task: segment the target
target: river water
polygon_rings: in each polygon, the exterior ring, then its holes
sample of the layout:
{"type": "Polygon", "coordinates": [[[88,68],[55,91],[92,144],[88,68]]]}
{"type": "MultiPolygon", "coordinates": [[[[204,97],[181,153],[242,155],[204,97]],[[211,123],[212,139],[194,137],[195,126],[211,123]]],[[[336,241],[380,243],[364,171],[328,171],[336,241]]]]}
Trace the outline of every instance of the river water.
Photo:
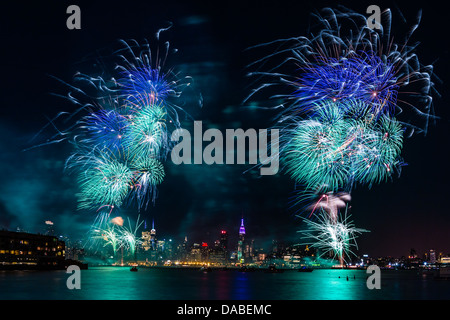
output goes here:
{"type": "Polygon", "coordinates": [[[306,272],[287,271],[283,273],[265,273],[261,271],[244,273],[237,270],[220,271],[216,270],[207,273],[197,270],[142,268],[137,272],[130,272],[129,267],[91,267],[87,270],[81,270],[80,279],[81,289],[68,289],[67,282],[70,275],[64,271],[0,271],[0,299],[56,300],[160,300],[385,300],[423,300],[450,299],[450,280],[437,280],[430,276],[419,275],[414,271],[397,271],[391,270],[381,271],[381,289],[368,289],[366,282],[368,275],[364,270],[328,269],[317,269],[310,273],[306,272]]]}

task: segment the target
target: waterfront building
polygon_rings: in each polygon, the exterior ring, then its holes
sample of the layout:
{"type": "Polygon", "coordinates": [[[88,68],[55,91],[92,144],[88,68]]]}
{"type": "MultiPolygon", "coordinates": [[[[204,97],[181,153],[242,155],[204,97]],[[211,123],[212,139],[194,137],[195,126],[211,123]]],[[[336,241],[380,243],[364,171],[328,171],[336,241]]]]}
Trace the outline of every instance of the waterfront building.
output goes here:
{"type": "Polygon", "coordinates": [[[450,264],[450,257],[441,257],[440,259],[440,263],[445,264],[450,264]]]}
{"type": "Polygon", "coordinates": [[[63,265],[65,258],[65,243],[54,236],[37,234],[33,234],[22,232],[16,232],[1,230],[0,233],[0,267],[35,268],[56,268],[63,265]]]}
{"type": "Polygon", "coordinates": [[[220,248],[214,248],[209,251],[209,261],[213,263],[222,264],[226,264],[227,260],[227,257],[225,251],[220,248]]]}

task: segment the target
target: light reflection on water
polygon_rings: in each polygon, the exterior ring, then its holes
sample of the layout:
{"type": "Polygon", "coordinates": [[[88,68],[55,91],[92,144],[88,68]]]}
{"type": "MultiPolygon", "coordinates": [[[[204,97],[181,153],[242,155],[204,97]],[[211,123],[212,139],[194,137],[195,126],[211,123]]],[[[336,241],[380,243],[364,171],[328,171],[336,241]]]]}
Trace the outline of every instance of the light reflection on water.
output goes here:
{"type": "Polygon", "coordinates": [[[423,277],[412,271],[381,271],[381,290],[369,290],[366,285],[367,275],[364,270],[315,270],[311,273],[304,273],[293,271],[273,274],[261,272],[217,271],[206,273],[196,270],[148,269],[140,268],[138,272],[130,272],[129,268],[109,267],[93,267],[88,270],[81,270],[81,290],[69,290],[66,286],[66,281],[69,275],[62,271],[0,271],[0,299],[52,299],[125,300],[129,299],[164,300],[285,300],[327,300],[422,299],[450,299],[450,281],[438,280],[423,277]]]}

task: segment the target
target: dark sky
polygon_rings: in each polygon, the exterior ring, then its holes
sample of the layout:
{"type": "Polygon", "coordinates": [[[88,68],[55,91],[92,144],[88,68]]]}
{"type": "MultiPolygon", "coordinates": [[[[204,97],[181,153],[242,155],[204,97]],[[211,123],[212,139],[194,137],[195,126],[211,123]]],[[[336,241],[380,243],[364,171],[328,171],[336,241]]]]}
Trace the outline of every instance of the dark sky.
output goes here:
{"type": "MultiPolygon", "coordinates": [[[[76,210],[76,178],[63,171],[64,163],[72,149],[69,143],[61,143],[22,152],[27,148],[45,140],[51,132],[45,131],[32,141],[33,136],[60,111],[74,111],[74,105],[50,93],[67,94],[67,88],[52,77],[70,82],[77,71],[89,73],[97,56],[106,49],[116,47],[118,39],[152,40],[156,30],[171,21],[170,43],[179,50],[172,61],[174,68],[194,77],[196,88],[202,93],[204,104],[202,109],[192,111],[196,119],[211,127],[224,128],[269,128],[273,123],[273,113],[243,107],[241,103],[250,90],[244,67],[254,58],[245,48],[267,41],[301,35],[307,30],[311,12],[335,3],[320,1],[174,1],[130,1],[85,2],[45,1],[26,5],[16,4],[3,7],[1,21],[2,43],[1,58],[2,84],[0,130],[1,135],[0,172],[0,225],[12,229],[19,226],[32,232],[42,231],[45,220],[53,220],[58,231],[75,238],[84,233],[94,218],[93,213],[76,210]],[[82,15],[82,30],[66,29],[66,8],[71,4],[79,4],[82,15]]],[[[431,249],[450,253],[450,217],[447,188],[450,177],[448,166],[449,126],[449,96],[447,87],[449,70],[449,48],[446,12],[436,3],[354,1],[341,3],[362,14],[370,3],[392,8],[396,20],[399,7],[404,17],[412,21],[419,9],[423,10],[422,22],[413,39],[420,42],[417,52],[423,64],[433,64],[442,83],[436,82],[436,86],[442,97],[435,96],[434,107],[441,120],[430,128],[426,137],[415,136],[405,142],[402,155],[408,164],[398,179],[368,189],[360,187],[353,192],[352,213],[356,226],[370,230],[358,240],[361,253],[399,256],[408,254],[411,247],[421,252],[431,249]]],[[[237,235],[241,216],[245,217],[248,236],[257,239],[261,245],[273,239],[296,241],[301,224],[288,203],[293,196],[294,183],[282,174],[257,178],[254,172],[243,173],[250,166],[190,165],[175,166],[168,163],[166,180],[159,189],[159,196],[154,206],[141,213],[141,218],[151,221],[154,217],[160,237],[185,237],[198,241],[213,241],[221,228],[228,230],[232,236],[237,235]]],[[[134,219],[137,215],[135,208],[128,208],[118,214],[134,219]]]]}

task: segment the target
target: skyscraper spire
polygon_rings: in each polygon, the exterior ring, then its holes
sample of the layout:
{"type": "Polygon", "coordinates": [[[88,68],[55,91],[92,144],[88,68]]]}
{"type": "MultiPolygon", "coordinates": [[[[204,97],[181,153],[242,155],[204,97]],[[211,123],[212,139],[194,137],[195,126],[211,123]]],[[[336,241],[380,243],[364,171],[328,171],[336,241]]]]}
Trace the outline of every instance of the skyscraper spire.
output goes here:
{"type": "Polygon", "coordinates": [[[241,225],[239,229],[239,238],[237,252],[237,258],[239,263],[243,263],[244,262],[243,258],[243,254],[245,243],[244,245],[245,238],[245,234],[244,219],[242,216],[241,221],[241,225]]]}
{"type": "Polygon", "coordinates": [[[239,230],[239,234],[245,234],[244,219],[245,218],[241,218],[241,225],[239,230]]]}

